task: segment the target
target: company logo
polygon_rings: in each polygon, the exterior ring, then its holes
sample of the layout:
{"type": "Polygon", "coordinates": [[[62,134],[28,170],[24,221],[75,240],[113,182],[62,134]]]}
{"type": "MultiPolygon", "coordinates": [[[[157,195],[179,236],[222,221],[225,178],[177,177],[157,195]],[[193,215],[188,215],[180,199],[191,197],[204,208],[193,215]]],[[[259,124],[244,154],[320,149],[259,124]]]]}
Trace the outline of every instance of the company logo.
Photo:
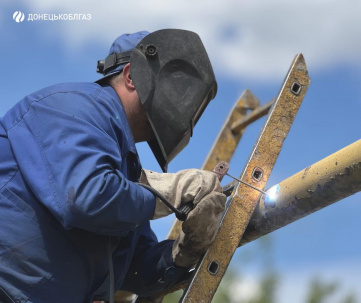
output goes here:
{"type": "MultiPolygon", "coordinates": [[[[90,21],[92,18],[91,14],[77,13],[67,13],[65,14],[61,13],[57,14],[51,13],[29,13],[27,16],[27,20],[25,21],[81,21],[85,20],[86,21],[90,21]]],[[[13,14],[13,20],[18,23],[20,23],[24,21],[26,16],[23,12],[19,11],[15,11],[13,14]]]]}
{"type": "Polygon", "coordinates": [[[25,16],[23,12],[19,11],[15,11],[13,15],[13,20],[18,23],[20,23],[24,21],[25,16]]]}

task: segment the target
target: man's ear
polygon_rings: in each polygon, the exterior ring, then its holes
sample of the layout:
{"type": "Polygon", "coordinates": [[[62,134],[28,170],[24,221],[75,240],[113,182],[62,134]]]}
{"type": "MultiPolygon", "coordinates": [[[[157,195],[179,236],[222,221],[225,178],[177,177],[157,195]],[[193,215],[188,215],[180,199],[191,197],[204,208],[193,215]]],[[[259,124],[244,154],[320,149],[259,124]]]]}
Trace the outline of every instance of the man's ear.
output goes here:
{"type": "Polygon", "coordinates": [[[125,65],[123,69],[123,74],[126,87],[131,90],[135,90],[135,88],[133,82],[131,78],[130,71],[130,65],[129,63],[125,65]]]}

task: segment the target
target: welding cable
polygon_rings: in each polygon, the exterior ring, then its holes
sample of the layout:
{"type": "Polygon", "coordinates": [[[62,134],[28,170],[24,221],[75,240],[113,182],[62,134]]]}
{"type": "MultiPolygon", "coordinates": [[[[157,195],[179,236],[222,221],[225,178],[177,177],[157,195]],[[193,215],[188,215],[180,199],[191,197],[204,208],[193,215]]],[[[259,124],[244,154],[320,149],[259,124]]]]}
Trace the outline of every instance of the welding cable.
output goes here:
{"type": "Polygon", "coordinates": [[[145,188],[155,195],[158,198],[169,208],[174,212],[177,219],[181,221],[185,221],[189,212],[192,208],[186,211],[181,209],[178,209],[171,204],[163,195],[153,188],[152,187],[142,183],[136,183],[139,185],[145,188]]]}

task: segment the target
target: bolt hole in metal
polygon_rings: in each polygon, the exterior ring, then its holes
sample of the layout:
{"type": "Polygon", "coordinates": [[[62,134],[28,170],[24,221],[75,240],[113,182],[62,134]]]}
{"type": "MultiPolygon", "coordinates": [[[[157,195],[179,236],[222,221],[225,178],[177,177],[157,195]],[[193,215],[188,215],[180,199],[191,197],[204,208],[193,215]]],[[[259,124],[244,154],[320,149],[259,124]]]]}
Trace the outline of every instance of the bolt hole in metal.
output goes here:
{"type": "Polygon", "coordinates": [[[301,87],[302,88],[300,84],[296,82],[294,82],[291,87],[291,90],[293,94],[298,95],[299,95],[301,91],[301,87]]]}
{"type": "Polygon", "coordinates": [[[256,182],[257,180],[257,182],[261,180],[263,175],[263,170],[261,168],[257,167],[255,167],[254,171],[253,169],[252,177],[256,182]]]}
{"type": "Polygon", "coordinates": [[[219,269],[219,264],[215,261],[213,261],[209,264],[208,269],[209,273],[213,274],[211,275],[216,275],[219,269]]]}

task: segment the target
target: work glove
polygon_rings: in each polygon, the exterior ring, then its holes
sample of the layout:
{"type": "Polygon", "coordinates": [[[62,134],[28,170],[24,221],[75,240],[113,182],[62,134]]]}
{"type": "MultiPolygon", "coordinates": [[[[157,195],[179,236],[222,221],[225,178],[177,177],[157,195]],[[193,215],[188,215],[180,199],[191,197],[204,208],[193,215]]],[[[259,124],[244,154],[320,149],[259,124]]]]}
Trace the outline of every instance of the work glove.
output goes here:
{"type": "Polygon", "coordinates": [[[183,223],[181,233],[175,241],[172,250],[172,256],[174,261],[177,266],[186,267],[191,267],[195,265],[203,254],[208,250],[216,235],[222,216],[222,214],[225,208],[226,196],[218,191],[213,191],[201,199],[201,200],[188,215],[187,219],[183,223]]]}
{"type": "MultiPolygon", "coordinates": [[[[161,194],[172,204],[177,208],[183,203],[193,202],[195,206],[206,196],[215,191],[217,192],[221,192],[221,188],[220,183],[215,173],[208,171],[196,169],[189,169],[180,171],[176,173],[158,173],[144,169],[143,168],[139,182],[150,186],[156,190],[161,194]]],[[[158,198],[156,198],[155,212],[152,219],[160,218],[170,214],[173,212],[158,198]]]]}

